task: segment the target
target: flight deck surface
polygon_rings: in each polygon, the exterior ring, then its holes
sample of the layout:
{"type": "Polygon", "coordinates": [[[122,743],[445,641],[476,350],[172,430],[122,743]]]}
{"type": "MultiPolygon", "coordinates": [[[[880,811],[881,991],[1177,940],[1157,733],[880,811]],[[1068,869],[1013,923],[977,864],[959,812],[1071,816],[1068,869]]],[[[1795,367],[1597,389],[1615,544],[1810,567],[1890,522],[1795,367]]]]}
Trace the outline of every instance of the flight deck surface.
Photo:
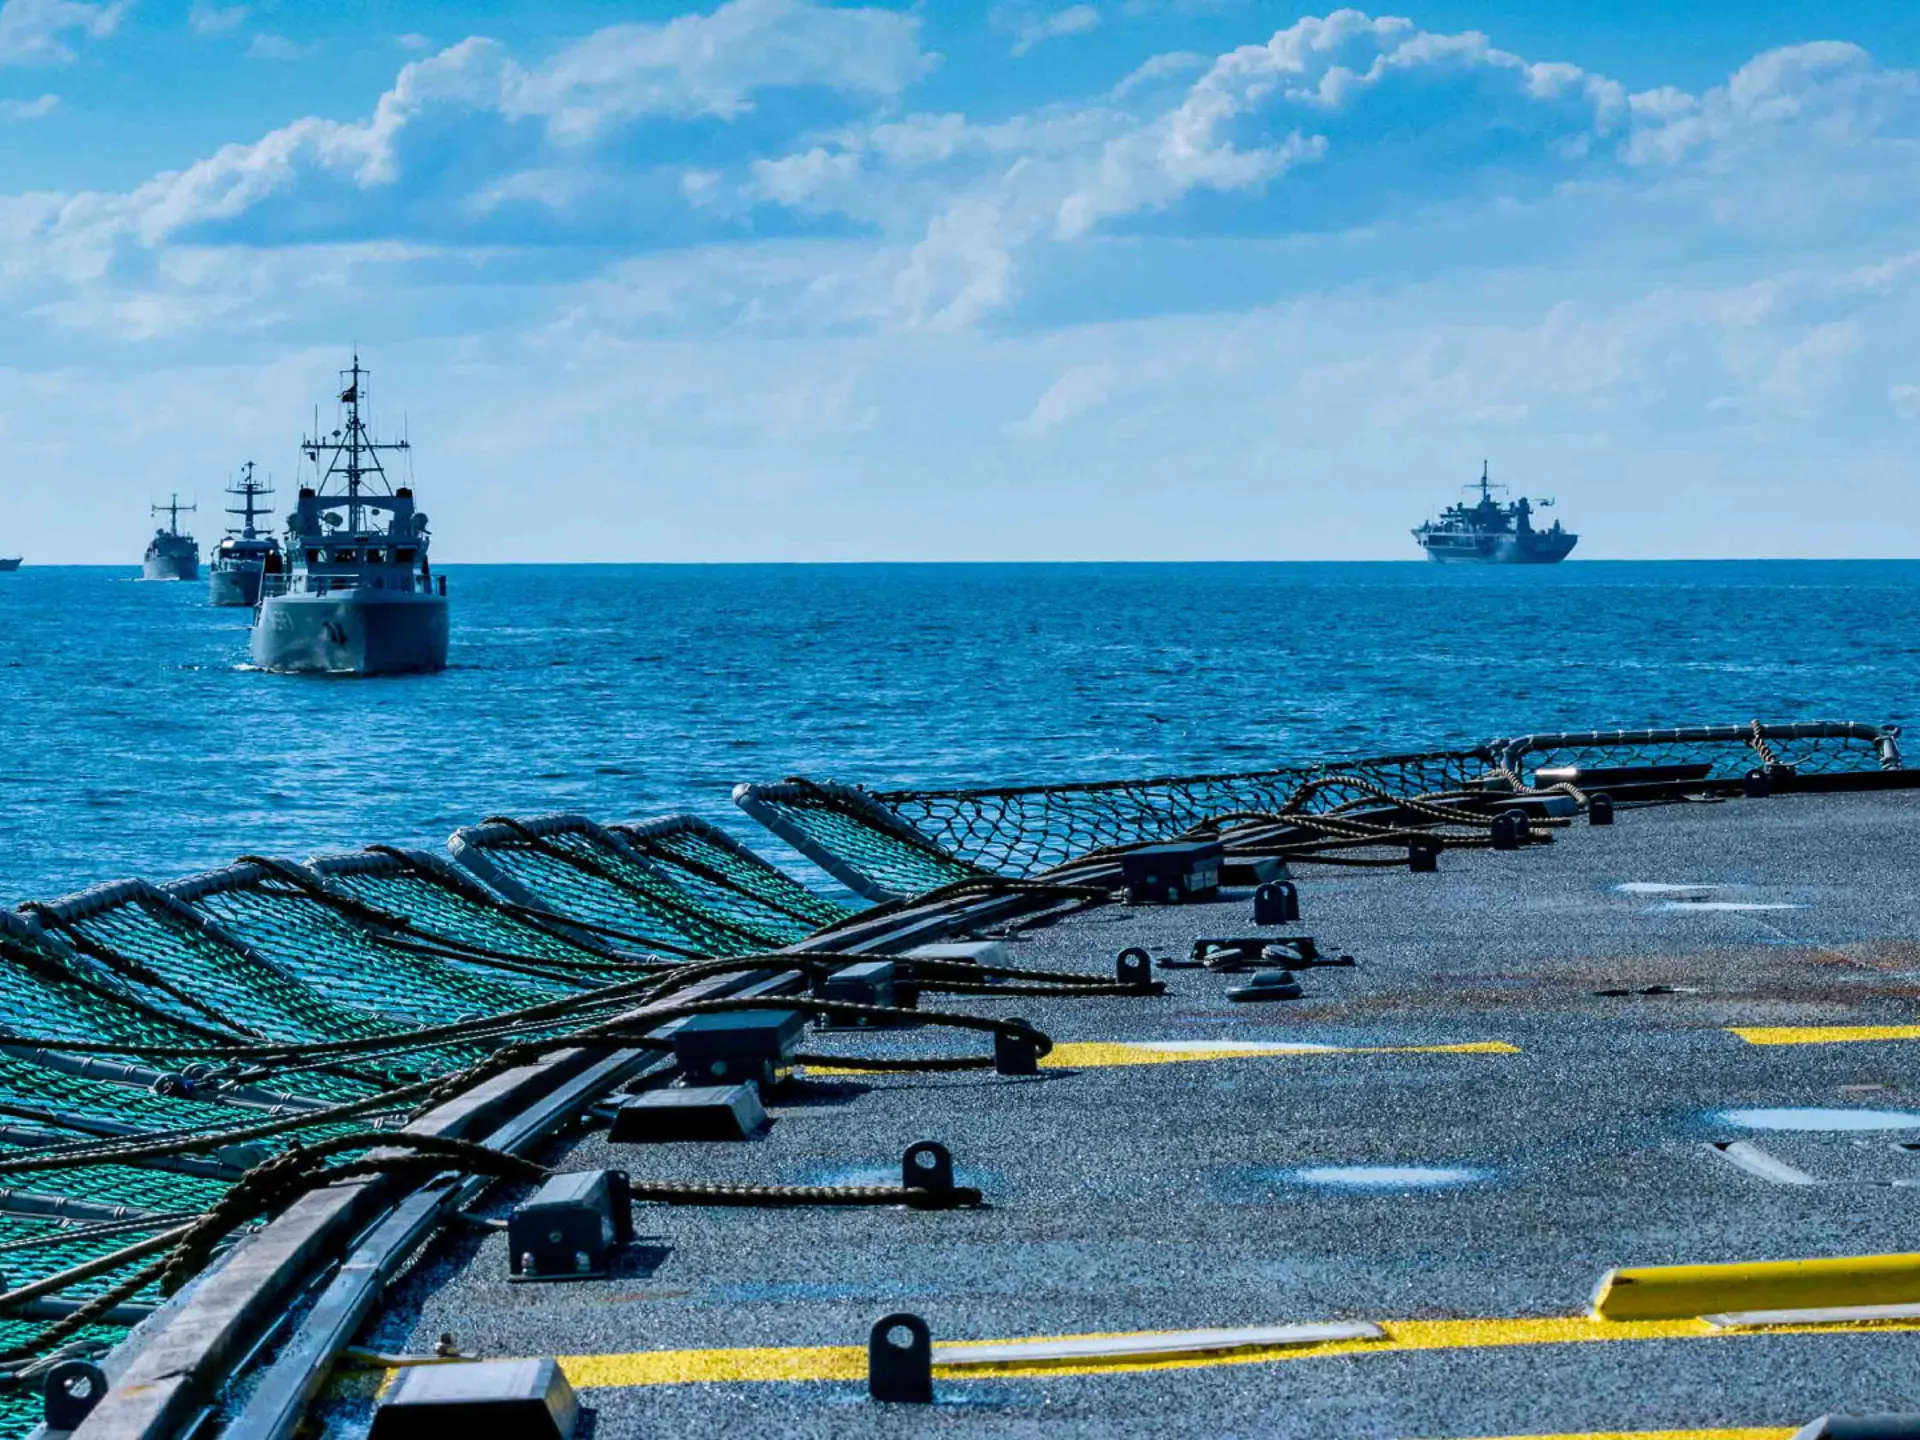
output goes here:
{"type": "MultiPolygon", "coordinates": [[[[1096,906],[1004,936],[1014,965],[1102,972],[1126,946],[1180,959],[1196,937],[1307,934],[1356,965],[1299,969],[1302,999],[1242,1005],[1226,994],[1246,977],[1163,967],[1163,997],[967,998],[944,1008],[1026,1017],[1055,1041],[1038,1075],[859,1073],[861,1057],[976,1052],[983,1037],[945,1030],[815,1032],[807,1048],[847,1055],[847,1072],[812,1071],[769,1097],[771,1129],[746,1144],[612,1145],[590,1132],[542,1157],[558,1170],[621,1168],[642,1179],[817,1184],[895,1183],[908,1144],[938,1139],[987,1202],[981,1210],[636,1208],[637,1241],[608,1281],[510,1284],[505,1235],[471,1229],[439,1242],[392,1291],[361,1348],[384,1355],[429,1355],[443,1334],[475,1357],[558,1356],[592,1414],[592,1436],[993,1434],[1494,1436],[1704,1430],[1787,1433],[1815,1415],[1914,1409],[1916,1319],[1784,1331],[1718,1330],[1701,1318],[1615,1323],[1589,1318],[1594,1287],[1608,1268],[1910,1251],[1920,1128],[1915,797],[1890,791],[1622,808],[1611,829],[1575,823],[1542,848],[1447,851],[1437,872],[1298,866],[1303,922],[1256,931],[1246,891],[1180,907],[1096,906]],[[938,1346],[973,1341],[1342,1321],[1374,1321],[1379,1337],[1179,1359],[936,1371],[934,1406],[880,1405],[866,1398],[866,1336],[876,1318],[899,1310],[924,1317],[938,1346]]],[[[330,1434],[363,1429],[374,1387],[346,1378],[322,1408],[330,1434]]],[[[518,1191],[497,1195],[487,1214],[506,1215],[518,1191]]]]}

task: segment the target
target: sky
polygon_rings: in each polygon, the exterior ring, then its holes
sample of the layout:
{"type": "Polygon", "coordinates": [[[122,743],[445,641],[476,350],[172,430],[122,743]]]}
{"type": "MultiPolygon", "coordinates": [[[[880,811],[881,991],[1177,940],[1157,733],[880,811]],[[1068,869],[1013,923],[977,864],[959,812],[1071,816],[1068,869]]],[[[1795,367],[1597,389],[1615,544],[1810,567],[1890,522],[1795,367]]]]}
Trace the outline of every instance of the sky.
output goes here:
{"type": "Polygon", "coordinates": [[[154,503],[177,491],[210,541],[226,479],[251,459],[292,499],[300,440],[357,346],[379,430],[412,438],[412,482],[434,522],[436,562],[1417,558],[1409,531],[1481,472],[1557,505],[1584,558],[1911,556],[1920,552],[1920,8],[1908,0],[1679,6],[1647,0],[1433,0],[1401,14],[1234,0],[936,3],[374,0],[355,6],[208,0],[0,0],[0,550],[45,563],[138,563],[154,503]]]}

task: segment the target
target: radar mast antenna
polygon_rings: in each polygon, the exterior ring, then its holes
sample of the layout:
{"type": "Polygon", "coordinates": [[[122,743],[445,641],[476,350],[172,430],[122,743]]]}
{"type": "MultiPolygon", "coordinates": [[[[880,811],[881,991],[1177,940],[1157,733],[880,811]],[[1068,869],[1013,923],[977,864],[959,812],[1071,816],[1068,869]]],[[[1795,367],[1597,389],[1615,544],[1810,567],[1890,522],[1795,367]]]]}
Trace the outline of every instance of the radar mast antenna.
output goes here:
{"type": "Polygon", "coordinates": [[[383,451],[409,451],[409,441],[374,442],[361,415],[363,379],[370,373],[360,366],[356,349],[350,370],[339,373],[347,383],[338,400],[346,408],[345,425],[328,436],[319,435],[317,419],[314,436],[303,439],[302,448],[308,460],[318,465],[323,449],[332,452],[319,481],[317,499],[345,499],[348,509],[348,530],[358,534],[363,527],[362,486],[376,482],[383,488],[379,493],[392,493],[379,453],[383,451]],[[326,481],[337,476],[345,482],[345,492],[327,494],[326,481]]]}

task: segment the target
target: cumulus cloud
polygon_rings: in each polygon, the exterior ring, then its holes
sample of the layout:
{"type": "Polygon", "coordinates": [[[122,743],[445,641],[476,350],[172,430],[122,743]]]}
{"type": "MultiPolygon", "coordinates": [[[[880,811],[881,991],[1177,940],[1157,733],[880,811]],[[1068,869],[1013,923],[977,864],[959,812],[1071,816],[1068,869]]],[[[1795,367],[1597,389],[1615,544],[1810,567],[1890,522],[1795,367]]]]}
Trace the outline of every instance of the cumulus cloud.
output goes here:
{"type": "Polygon", "coordinates": [[[60,97],[53,93],[45,93],[35,99],[10,99],[0,100],[0,119],[17,122],[35,120],[51,114],[59,105],[60,97]]]}
{"type": "Polygon", "coordinates": [[[0,65],[61,65],[71,63],[76,57],[71,38],[102,38],[112,35],[132,0],[113,0],[109,3],[92,3],[88,0],[0,0],[0,65]]]}
{"type": "Polygon", "coordinates": [[[235,30],[246,22],[251,8],[244,4],[221,5],[212,3],[208,0],[196,0],[190,8],[188,17],[189,27],[197,34],[219,34],[235,30]]]}
{"type": "Polygon", "coordinates": [[[1088,33],[1100,27],[1103,21],[1102,13],[1092,4],[1081,3],[1051,11],[1038,11],[1022,6],[998,5],[990,13],[990,21],[996,30],[1014,37],[1010,53],[1017,57],[1024,55],[1045,41],[1088,33]]]}

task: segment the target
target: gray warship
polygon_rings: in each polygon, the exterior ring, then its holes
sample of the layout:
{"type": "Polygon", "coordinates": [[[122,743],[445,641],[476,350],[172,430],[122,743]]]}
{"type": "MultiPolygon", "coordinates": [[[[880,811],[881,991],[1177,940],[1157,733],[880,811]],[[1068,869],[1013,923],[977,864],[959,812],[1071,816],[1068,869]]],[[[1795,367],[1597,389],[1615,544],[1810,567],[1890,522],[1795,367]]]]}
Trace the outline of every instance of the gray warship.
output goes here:
{"type": "Polygon", "coordinates": [[[300,487],[294,512],[288,517],[286,574],[264,576],[250,643],[253,663],[265,671],[353,676],[438,671],[446,665],[449,639],[449,611],[443,576],[436,587],[429,563],[428,517],[416,511],[411,487],[391,484],[380,459],[382,452],[410,452],[408,441],[375,442],[362,416],[367,373],[355,355],[340,397],[342,425],[302,440],[302,451],[320,472],[314,485],[300,487]]]}
{"type": "Polygon", "coordinates": [[[178,530],[178,514],[183,511],[195,511],[196,505],[179,505],[176,492],[171,498],[169,504],[150,507],[153,514],[165,514],[169,517],[167,527],[157,530],[146,550],[143,563],[143,578],[150,580],[193,580],[198,578],[199,554],[195,538],[178,530]]]}
{"type": "Polygon", "coordinates": [[[254,521],[261,513],[260,500],[273,492],[269,483],[257,480],[253,461],[244,463],[240,479],[226,492],[240,501],[226,512],[241,519],[240,529],[230,529],[212,553],[209,577],[209,600],[213,606],[252,607],[259,603],[263,575],[284,573],[284,563],[278,539],[257,529],[254,521]]]}
{"type": "MultiPolygon", "coordinates": [[[[1445,563],[1554,564],[1564,560],[1576,544],[1579,536],[1563,529],[1557,519],[1547,531],[1532,526],[1533,506],[1525,496],[1505,505],[1494,499],[1491,492],[1506,487],[1491,484],[1486,462],[1478,483],[1464,488],[1481,492],[1477,503],[1449,505],[1437,521],[1431,520],[1412,530],[1412,535],[1432,560],[1445,563]]],[[[1538,501],[1540,509],[1554,505],[1552,499],[1538,501]]]]}
{"type": "Polygon", "coordinates": [[[23,557],[0,557],[0,573],[9,573],[17,571],[23,562],[23,557]]]}

